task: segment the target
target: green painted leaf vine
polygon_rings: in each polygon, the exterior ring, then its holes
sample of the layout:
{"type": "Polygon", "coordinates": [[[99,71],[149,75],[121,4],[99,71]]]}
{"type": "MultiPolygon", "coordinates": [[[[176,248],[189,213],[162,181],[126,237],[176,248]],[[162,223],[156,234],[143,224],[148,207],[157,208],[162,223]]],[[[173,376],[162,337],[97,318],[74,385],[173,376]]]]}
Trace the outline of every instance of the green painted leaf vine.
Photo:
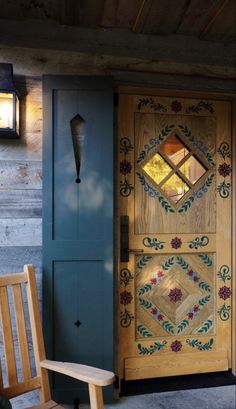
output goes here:
{"type": "Polygon", "coordinates": [[[172,124],[170,125],[166,125],[162,130],[158,136],[154,138],[149,141],[149,144],[145,144],[144,148],[140,153],[137,160],[137,163],[141,163],[146,157],[149,152],[166,139],[169,134],[174,127],[176,125],[172,124]]]}
{"type": "Polygon", "coordinates": [[[137,326],[137,330],[139,334],[143,337],[152,337],[153,335],[150,330],[146,328],[143,324],[138,324],[137,326]]]}
{"type": "Polygon", "coordinates": [[[182,332],[183,332],[183,331],[189,324],[189,320],[185,319],[178,325],[177,330],[177,332],[178,334],[182,332]]]}
{"type": "Polygon", "coordinates": [[[145,347],[141,344],[140,343],[137,345],[139,352],[140,355],[151,355],[156,351],[158,351],[164,348],[167,343],[167,341],[165,340],[162,342],[154,342],[154,344],[149,347],[145,347]]]}
{"type": "Polygon", "coordinates": [[[151,309],[153,306],[154,305],[150,302],[142,298],[139,298],[139,305],[140,305],[146,308],[147,309],[151,309]]]}
{"type": "Polygon", "coordinates": [[[206,265],[209,267],[210,267],[214,264],[213,263],[209,256],[208,255],[203,253],[204,254],[198,254],[198,256],[204,263],[206,265]]]}
{"type": "Polygon", "coordinates": [[[197,349],[201,351],[210,350],[212,349],[212,346],[214,342],[213,338],[211,338],[207,343],[203,344],[202,342],[197,339],[193,340],[187,339],[186,342],[188,345],[194,348],[196,347],[197,349]]]}
{"type": "Polygon", "coordinates": [[[181,213],[186,212],[191,206],[195,200],[200,198],[207,192],[209,188],[212,184],[215,175],[213,172],[212,174],[208,176],[208,177],[202,186],[196,191],[188,197],[188,198],[179,209],[178,212],[181,213]]]}
{"type": "Polygon", "coordinates": [[[200,101],[199,103],[192,105],[191,106],[187,108],[186,112],[189,113],[198,113],[203,110],[207,110],[208,112],[212,114],[214,113],[213,104],[211,102],[205,101],[200,101]]]}
{"type": "Polygon", "coordinates": [[[159,202],[166,212],[170,212],[173,213],[175,212],[166,199],[149,183],[148,183],[143,175],[138,172],[136,172],[136,173],[141,184],[144,188],[144,191],[148,193],[150,197],[156,198],[159,202]]]}
{"type": "Polygon", "coordinates": [[[209,151],[210,150],[199,141],[197,141],[195,137],[192,134],[189,128],[185,125],[179,125],[179,127],[183,133],[195,147],[199,149],[205,156],[209,164],[210,164],[215,167],[215,163],[213,157],[209,151]]]}
{"type": "Polygon", "coordinates": [[[145,267],[153,258],[153,257],[148,255],[144,255],[144,256],[140,258],[137,262],[137,264],[136,264],[139,269],[141,269],[145,267]]]}
{"type": "Polygon", "coordinates": [[[209,332],[209,331],[213,326],[213,322],[212,320],[208,320],[206,321],[205,321],[203,325],[196,331],[199,333],[205,333],[209,332]]]}
{"type": "Polygon", "coordinates": [[[211,287],[206,283],[202,281],[202,282],[199,283],[199,288],[200,288],[208,292],[211,292],[211,287]]]}
{"type": "Polygon", "coordinates": [[[186,270],[187,269],[189,269],[189,265],[181,256],[177,256],[177,262],[182,268],[186,270]]]}
{"type": "Polygon", "coordinates": [[[172,265],[173,267],[174,263],[174,256],[173,256],[169,258],[162,264],[162,269],[165,270],[169,270],[172,265]]]}
{"type": "Polygon", "coordinates": [[[167,320],[166,320],[162,322],[162,327],[170,334],[174,334],[174,328],[172,324],[167,320]]]}
{"type": "Polygon", "coordinates": [[[205,306],[210,300],[211,296],[210,294],[200,299],[198,302],[200,306],[205,306]]]}
{"type": "Polygon", "coordinates": [[[139,296],[144,294],[150,291],[151,291],[152,287],[152,285],[150,284],[145,284],[143,287],[139,288],[138,293],[139,296]]]}
{"type": "Polygon", "coordinates": [[[152,97],[145,97],[147,98],[143,98],[139,99],[138,108],[140,111],[142,107],[147,106],[151,106],[149,107],[155,111],[164,112],[168,111],[167,110],[166,106],[165,106],[159,102],[155,101],[152,97]]]}

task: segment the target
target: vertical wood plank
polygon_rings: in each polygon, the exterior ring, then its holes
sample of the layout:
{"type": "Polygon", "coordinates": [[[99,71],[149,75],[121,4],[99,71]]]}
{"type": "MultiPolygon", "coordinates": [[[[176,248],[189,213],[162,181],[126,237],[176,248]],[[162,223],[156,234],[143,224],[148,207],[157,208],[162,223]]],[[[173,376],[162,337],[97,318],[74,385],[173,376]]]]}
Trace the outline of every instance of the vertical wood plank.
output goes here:
{"type": "Polygon", "coordinates": [[[21,288],[21,284],[16,284],[12,286],[14,303],[16,314],[16,322],[18,338],[20,356],[22,369],[22,373],[23,381],[27,380],[31,378],[31,370],[29,352],[28,347],[28,343],[26,329],[25,319],[23,305],[21,288]]]}
{"type": "Polygon", "coordinates": [[[24,265],[24,271],[27,275],[28,281],[26,288],[29,308],[29,313],[32,332],[33,345],[34,349],[35,361],[37,374],[41,377],[42,381],[42,387],[40,391],[41,403],[47,402],[51,399],[51,395],[49,386],[48,375],[47,370],[40,367],[40,361],[45,360],[45,351],[43,337],[41,321],[37,290],[36,285],[35,273],[33,265],[24,265]]]}
{"type": "Polygon", "coordinates": [[[236,142],[235,144],[236,138],[236,100],[234,100],[232,104],[232,132],[233,130],[232,137],[232,166],[233,170],[232,177],[232,210],[233,208],[232,215],[232,272],[235,272],[232,275],[232,371],[235,376],[236,374],[236,190],[235,186],[236,178],[236,142]]]}
{"type": "Polygon", "coordinates": [[[16,363],[14,346],[13,339],[11,323],[11,318],[10,313],[8,296],[6,287],[2,287],[0,290],[0,303],[1,319],[3,336],[5,356],[6,360],[7,376],[9,387],[18,383],[17,376],[16,363]]]}
{"type": "Polygon", "coordinates": [[[89,389],[90,403],[91,409],[102,409],[104,408],[103,401],[102,391],[102,387],[93,384],[89,384],[89,389]]]}

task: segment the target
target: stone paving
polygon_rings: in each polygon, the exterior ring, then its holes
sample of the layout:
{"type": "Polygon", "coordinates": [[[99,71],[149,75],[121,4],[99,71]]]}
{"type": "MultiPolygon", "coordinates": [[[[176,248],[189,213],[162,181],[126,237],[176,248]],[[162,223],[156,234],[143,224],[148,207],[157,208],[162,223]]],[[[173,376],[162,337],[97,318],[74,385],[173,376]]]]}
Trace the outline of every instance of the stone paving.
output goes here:
{"type": "MultiPolygon", "coordinates": [[[[105,405],[105,409],[236,409],[236,386],[220,386],[222,387],[195,389],[189,390],[168,392],[148,394],[146,395],[139,395],[127,397],[123,397],[116,403],[105,405]]],[[[38,397],[36,392],[29,394],[25,398],[19,397],[12,400],[13,409],[25,409],[26,407],[38,404],[38,397]]],[[[89,409],[89,405],[80,404],[80,409],[89,409]]],[[[68,405],[64,405],[65,409],[73,409],[73,406],[68,405]]]]}

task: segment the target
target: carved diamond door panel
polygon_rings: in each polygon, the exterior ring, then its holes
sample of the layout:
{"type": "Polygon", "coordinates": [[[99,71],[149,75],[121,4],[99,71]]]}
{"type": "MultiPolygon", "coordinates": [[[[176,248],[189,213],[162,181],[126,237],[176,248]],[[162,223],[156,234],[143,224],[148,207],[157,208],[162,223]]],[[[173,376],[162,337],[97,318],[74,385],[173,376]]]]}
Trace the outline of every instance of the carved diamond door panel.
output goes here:
{"type": "Polygon", "coordinates": [[[120,162],[119,171],[119,216],[128,216],[127,239],[126,261],[119,262],[119,376],[128,380],[135,379],[227,370],[230,366],[231,346],[231,149],[230,126],[230,103],[197,99],[161,97],[155,92],[151,95],[130,95],[123,89],[120,96],[119,113],[120,162]]]}

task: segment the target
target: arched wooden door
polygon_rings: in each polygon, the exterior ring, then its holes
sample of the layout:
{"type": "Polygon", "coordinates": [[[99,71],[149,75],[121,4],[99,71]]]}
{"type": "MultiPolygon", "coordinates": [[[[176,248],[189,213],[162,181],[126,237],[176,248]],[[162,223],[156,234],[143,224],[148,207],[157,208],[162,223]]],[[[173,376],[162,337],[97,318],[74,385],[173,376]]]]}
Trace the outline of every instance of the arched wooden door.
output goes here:
{"type": "Polygon", "coordinates": [[[119,376],[127,380],[227,370],[230,366],[231,346],[231,174],[230,103],[206,99],[157,96],[157,92],[141,95],[123,92],[119,99],[119,193],[120,239],[121,245],[119,271],[119,376]]]}

